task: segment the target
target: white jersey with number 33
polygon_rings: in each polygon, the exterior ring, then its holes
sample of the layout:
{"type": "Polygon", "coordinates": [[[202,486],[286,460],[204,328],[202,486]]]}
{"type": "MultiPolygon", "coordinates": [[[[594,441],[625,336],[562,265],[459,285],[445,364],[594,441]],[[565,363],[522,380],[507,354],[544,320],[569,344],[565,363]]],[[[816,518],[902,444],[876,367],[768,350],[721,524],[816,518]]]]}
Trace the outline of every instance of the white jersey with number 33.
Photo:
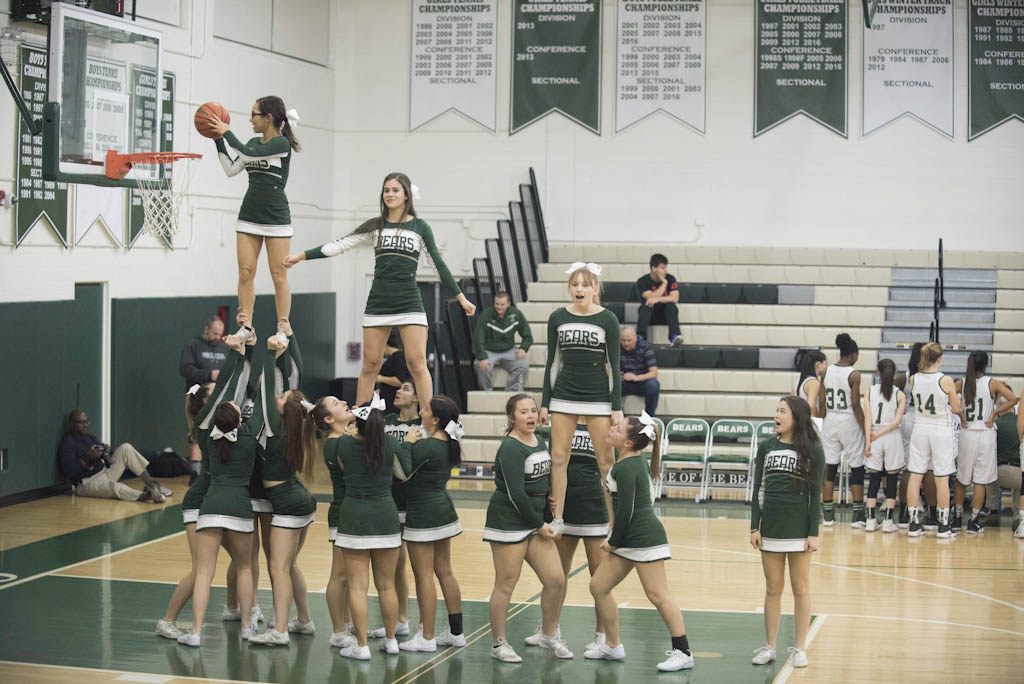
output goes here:
{"type": "Polygon", "coordinates": [[[828,413],[838,413],[853,414],[853,403],[850,396],[849,376],[854,372],[853,366],[829,365],[824,376],[825,400],[826,408],[828,413]]]}

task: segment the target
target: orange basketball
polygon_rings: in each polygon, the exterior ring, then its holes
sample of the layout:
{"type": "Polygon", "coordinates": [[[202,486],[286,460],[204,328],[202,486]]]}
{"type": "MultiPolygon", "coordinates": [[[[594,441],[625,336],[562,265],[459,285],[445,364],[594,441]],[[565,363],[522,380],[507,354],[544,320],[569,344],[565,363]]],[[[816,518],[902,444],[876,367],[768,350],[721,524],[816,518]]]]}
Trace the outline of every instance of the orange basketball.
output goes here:
{"type": "Polygon", "coordinates": [[[194,116],[194,124],[197,131],[206,138],[216,138],[220,136],[211,129],[211,120],[210,115],[213,114],[226,123],[230,123],[230,116],[227,110],[220,103],[214,102],[208,102],[199,107],[194,116]]]}

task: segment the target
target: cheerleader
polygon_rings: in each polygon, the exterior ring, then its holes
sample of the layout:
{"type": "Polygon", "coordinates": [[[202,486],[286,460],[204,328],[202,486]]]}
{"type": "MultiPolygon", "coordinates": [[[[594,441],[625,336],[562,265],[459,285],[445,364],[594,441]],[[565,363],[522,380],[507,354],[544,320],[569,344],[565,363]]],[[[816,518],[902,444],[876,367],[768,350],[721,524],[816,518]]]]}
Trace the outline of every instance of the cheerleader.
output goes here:
{"type": "Polygon", "coordinates": [[[517,584],[525,559],[541,582],[542,635],[536,645],[551,650],[557,658],[573,658],[572,653],[557,632],[565,579],[554,543],[554,531],[549,523],[548,498],[551,491],[551,457],[542,438],[537,436],[538,412],[535,402],[528,394],[512,395],[506,404],[507,429],[494,460],[495,490],[488,503],[483,541],[490,542],[495,573],[495,583],[489,601],[489,616],[493,640],[491,657],[504,662],[518,663],[522,660],[505,638],[509,602],[517,584]]]}
{"type": "Polygon", "coordinates": [[[216,564],[219,546],[224,543],[236,567],[237,586],[243,639],[252,639],[254,626],[250,623],[250,610],[254,589],[252,585],[251,558],[253,514],[248,498],[247,486],[256,457],[265,420],[263,411],[267,395],[273,392],[275,354],[279,356],[284,350],[270,337],[264,363],[264,379],[251,414],[243,420],[241,407],[231,400],[218,403],[210,416],[213,426],[208,436],[207,448],[210,452],[210,484],[199,510],[196,528],[196,576],[193,593],[193,609],[194,617],[192,631],[179,637],[178,642],[189,646],[198,647],[216,564]]]}
{"type": "MultiPolygon", "coordinates": [[[[602,550],[601,545],[609,531],[608,514],[601,477],[591,440],[584,424],[578,424],[574,433],[567,473],[567,483],[564,514],[565,527],[563,535],[556,542],[566,582],[562,597],[563,606],[567,590],[568,578],[579,541],[583,541],[591,577],[607,554],[602,550]]],[[[601,619],[598,614],[594,640],[586,646],[585,650],[597,649],[605,640],[606,636],[601,619]]],[[[534,634],[524,638],[527,645],[536,645],[543,634],[542,628],[539,624],[534,634]]],[[[542,438],[548,438],[550,430],[542,428],[537,431],[542,438]]]]}
{"type": "Polygon", "coordinates": [[[657,609],[669,631],[671,646],[666,660],[657,664],[658,671],[674,671],[693,668],[694,661],[688,642],[683,617],[668,587],[664,562],[671,557],[665,530],[653,511],[651,496],[651,476],[656,476],[660,467],[660,443],[653,419],[644,412],[641,417],[618,423],[611,427],[609,441],[618,451],[618,459],[605,480],[614,502],[613,526],[610,534],[601,546],[609,555],[602,561],[590,581],[590,589],[599,618],[605,629],[605,641],[584,652],[585,658],[620,660],[625,659],[625,649],[619,637],[618,606],[610,592],[635,568],[647,598],[657,609]],[[654,445],[649,467],[641,453],[650,443],[654,445]]]}
{"type": "Polygon", "coordinates": [[[819,503],[825,459],[820,439],[812,424],[809,405],[798,397],[783,397],[775,411],[775,435],[759,444],[755,462],[754,489],[752,497],[750,544],[760,552],[766,583],[764,610],[766,645],[756,650],[752,662],[756,665],[767,664],[775,659],[787,560],[794,599],[795,647],[790,649],[790,662],[793,667],[807,667],[806,642],[810,624],[811,602],[809,583],[811,554],[818,549],[819,503]]]}
{"type": "Polygon", "coordinates": [[[367,595],[371,562],[386,633],[379,649],[391,655],[397,655],[399,650],[394,631],[398,610],[394,577],[401,537],[397,509],[391,494],[392,475],[406,480],[409,469],[409,457],[394,439],[386,435],[384,429],[384,401],[375,395],[372,402],[351,412],[355,418],[357,434],[340,436],[336,447],[345,476],[345,496],[339,509],[338,528],[335,544],[344,550],[344,558],[349,585],[349,604],[357,643],[341,648],[340,656],[361,660],[370,659],[370,650],[367,644],[367,595]]]}
{"type": "Polygon", "coordinates": [[[950,526],[948,476],[955,472],[956,434],[955,417],[965,428],[965,422],[953,379],[940,372],[943,351],[937,343],[929,342],[922,347],[919,368],[914,378],[912,389],[916,414],[908,462],[909,478],[907,496],[910,513],[909,536],[922,536],[925,530],[919,519],[920,487],[926,471],[933,470],[939,506],[937,513],[938,537],[948,538],[956,535],[950,526]]]}
{"type": "Polygon", "coordinates": [[[622,421],[621,398],[621,375],[619,371],[620,327],[615,314],[599,305],[601,267],[597,264],[577,262],[568,268],[568,289],[573,301],[568,306],[557,308],[549,317],[547,327],[547,352],[540,423],[547,426],[550,412],[551,444],[552,531],[557,539],[564,531],[564,508],[567,483],[567,471],[574,431],[580,418],[584,417],[602,477],[609,472],[614,462],[614,453],[607,440],[610,424],[622,421]]]}
{"type": "Polygon", "coordinates": [[[825,413],[821,433],[821,441],[824,447],[826,470],[822,496],[823,500],[824,524],[828,528],[835,524],[833,497],[836,475],[844,459],[850,468],[850,482],[853,499],[853,512],[851,525],[856,528],[863,528],[867,525],[864,507],[864,486],[866,440],[864,431],[865,421],[861,404],[860,372],[853,369],[859,357],[858,344],[847,333],[840,333],[835,340],[840,353],[838,364],[828,366],[823,379],[825,413]]]}
{"type": "Polygon", "coordinates": [[[369,402],[382,363],[384,347],[393,326],[397,326],[403,345],[408,368],[419,391],[421,410],[433,394],[432,379],[426,364],[427,320],[416,278],[416,273],[421,252],[427,251],[444,286],[453,292],[468,317],[472,317],[476,308],[464,295],[440,256],[430,226],[417,216],[413,203],[415,192],[407,175],[395,172],[385,176],[380,197],[380,216],[363,223],[349,235],[318,247],[288,256],[283,263],[288,268],[304,260],[336,256],[360,245],[372,246],[375,251],[375,268],[373,281],[363,316],[363,362],[357,389],[357,403],[369,402]]]}
{"type": "Polygon", "coordinates": [[[276,96],[260,97],[254,104],[249,119],[254,133],[261,135],[243,144],[215,114],[210,113],[211,129],[219,136],[215,141],[222,166],[230,178],[245,169],[249,178],[249,186],[239,212],[236,229],[239,278],[237,323],[241,326],[237,335],[255,341],[252,319],[255,296],[254,280],[260,252],[265,243],[274,289],[280,341],[284,342],[291,306],[291,294],[283,261],[287,255],[293,233],[289,205],[284,189],[288,179],[292,152],[302,150],[293,130],[300,120],[295,109],[286,110],[283,100],[276,96]],[[233,160],[230,156],[228,145],[238,155],[233,160]]]}
{"type": "Polygon", "coordinates": [[[451,567],[451,538],[461,534],[462,528],[452,499],[446,488],[452,470],[461,464],[460,442],[464,433],[456,403],[446,396],[435,396],[430,400],[429,409],[422,414],[422,421],[429,438],[422,438],[421,430],[409,429],[403,447],[411,456],[411,475],[404,485],[407,496],[407,515],[402,535],[407,545],[415,579],[421,627],[414,637],[400,644],[401,651],[436,652],[437,645],[466,646],[462,622],[461,591],[451,567]],[[437,597],[434,580],[435,574],[441,587],[447,609],[449,627],[435,639],[435,624],[437,597]]]}
{"type": "Polygon", "coordinates": [[[899,431],[902,421],[906,401],[905,394],[894,386],[895,364],[891,359],[881,359],[877,366],[880,382],[873,385],[864,395],[867,439],[867,465],[869,476],[866,531],[877,530],[876,508],[877,496],[882,477],[885,476],[885,517],[882,527],[882,532],[896,532],[898,528],[893,518],[899,474],[905,463],[902,437],[899,431]]]}
{"type": "Polygon", "coordinates": [[[820,434],[824,412],[825,393],[820,391],[822,380],[828,366],[827,358],[824,353],[818,350],[801,350],[797,355],[798,366],[800,374],[795,386],[794,395],[807,400],[811,409],[812,419],[820,434]]]}
{"type": "MultiPolygon", "coordinates": [[[[956,532],[963,528],[962,517],[967,484],[973,483],[972,513],[966,528],[969,535],[984,532],[983,519],[979,516],[985,501],[986,485],[996,481],[998,477],[995,421],[1002,415],[1013,410],[1018,400],[1004,383],[987,375],[988,354],[981,350],[975,350],[968,357],[965,379],[956,381],[955,386],[962,399],[962,406],[966,429],[959,434],[956,483],[954,489],[954,513],[951,525],[956,532]],[[1006,401],[996,408],[1000,396],[1006,401]]],[[[994,509],[998,511],[998,501],[994,509]]]]}
{"type": "MultiPolygon", "coordinates": [[[[203,426],[214,407],[224,399],[229,398],[240,404],[244,399],[245,385],[239,382],[246,360],[243,354],[243,346],[239,338],[229,337],[225,340],[231,349],[216,383],[192,386],[186,395],[186,415],[190,442],[198,446],[201,454],[200,472],[182,499],[182,513],[192,566],[188,574],[180,580],[168,604],[164,617],[157,622],[156,634],[165,638],[176,639],[186,633],[177,627],[176,621],[185,604],[192,596],[196,573],[196,527],[200,505],[209,487],[210,477],[210,465],[207,441],[210,425],[203,426]]],[[[227,578],[230,594],[234,595],[238,567],[229,567],[227,578]]]]}

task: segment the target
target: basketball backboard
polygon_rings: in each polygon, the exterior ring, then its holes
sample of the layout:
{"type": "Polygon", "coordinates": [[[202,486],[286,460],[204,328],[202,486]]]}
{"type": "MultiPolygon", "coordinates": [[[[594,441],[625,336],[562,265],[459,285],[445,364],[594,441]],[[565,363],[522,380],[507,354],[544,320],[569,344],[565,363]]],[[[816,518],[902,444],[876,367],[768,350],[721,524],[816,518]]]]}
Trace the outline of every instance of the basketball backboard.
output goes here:
{"type": "Polygon", "coordinates": [[[111,179],[106,176],[105,165],[108,149],[122,153],[144,153],[162,150],[161,104],[163,100],[162,33],[119,18],[66,4],[53,3],[49,30],[49,55],[48,102],[44,109],[43,156],[43,176],[48,180],[122,187],[136,187],[139,173],[161,174],[162,167],[135,168],[123,179],[111,179]]]}

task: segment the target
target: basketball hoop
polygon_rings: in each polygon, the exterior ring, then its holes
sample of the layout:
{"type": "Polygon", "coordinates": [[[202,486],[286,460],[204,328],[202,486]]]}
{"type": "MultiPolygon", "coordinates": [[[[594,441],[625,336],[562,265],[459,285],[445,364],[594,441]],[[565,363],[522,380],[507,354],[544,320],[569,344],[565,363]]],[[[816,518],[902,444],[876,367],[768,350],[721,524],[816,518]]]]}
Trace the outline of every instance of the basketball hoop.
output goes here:
{"type": "Polygon", "coordinates": [[[157,237],[169,238],[179,233],[178,216],[182,200],[186,193],[202,155],[197,153],[163,152],[121,154],[109,149],[106,160],[106,176],[112,179],[124,179],[133,168],[137,167],[135,175],[144,213],[143,230],[157,237]],[[161,165],[167,165],[165,178],[161,178],[161,165]],[[172,174],[170,164],[184,162],[173,168],[178,172],[172,174]]]}

